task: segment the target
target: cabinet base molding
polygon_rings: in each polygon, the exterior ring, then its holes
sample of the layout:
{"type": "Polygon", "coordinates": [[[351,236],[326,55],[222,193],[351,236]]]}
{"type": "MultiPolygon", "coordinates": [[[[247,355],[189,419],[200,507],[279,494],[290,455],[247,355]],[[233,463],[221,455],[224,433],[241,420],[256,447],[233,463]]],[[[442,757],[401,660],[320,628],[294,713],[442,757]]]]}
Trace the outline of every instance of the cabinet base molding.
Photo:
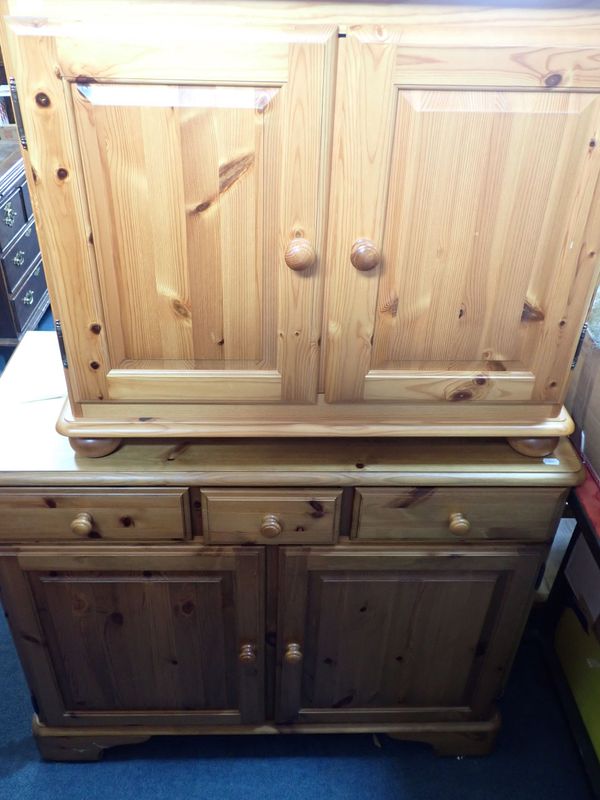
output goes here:
{"type": "Polygon", "coordinates": [[[500,714],[496,711],[488,721],[464,721],[396,723],[309,724],[279,725],[265,723],[261,725],[179,726],[158,726],[66,727],[49,727],[40,722],[36,714],[33,718],[33,734],[42,759],[50,761],[99,761],[105,750],[111,747],[142,743],[155,736],[208,735],[236,735],[382,733],[399,740],[416,741],[430,744],[438,756],[475,756],[486,755],[492,750],[501,722],[500,714]]]}
{"type": "Polygon", "coordinates": [[[166,408],[156,403],[124,405],[89,403],[81,405],[82,416],[75,416],[67,400],[56,424],[59,433],[73,440],[110,439],[117,444],[123,438],[284,437],[505,437],[510,439],[552,442],[573,432],[574,424],[566,408],[557,406],[471,406],[469,410],[469,426],[465,425],[464,412],[454,404],[441,409],[439,405],[389,404],[328,404],[321,401],[313,405],[268,405],[252,407],[231,404],[179,404],[166,408]]]}

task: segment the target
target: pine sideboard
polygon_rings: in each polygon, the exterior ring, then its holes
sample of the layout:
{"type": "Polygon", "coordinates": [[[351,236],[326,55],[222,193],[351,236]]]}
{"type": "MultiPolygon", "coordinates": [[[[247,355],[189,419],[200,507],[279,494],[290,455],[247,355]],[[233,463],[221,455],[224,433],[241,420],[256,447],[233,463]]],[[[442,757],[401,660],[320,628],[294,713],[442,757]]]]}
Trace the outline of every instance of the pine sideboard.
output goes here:
{"type": "Polygon", "coordinates": [[[257,2],[92,2],[2,0],[3,55],[17,86],[27,168],[53,307],[60,325],[70,402],[60,417],[59,430],[88,455],[111,452],[123,437],[224,436],[504,436],[522,451],[547,455],[573,426],[563,404],[569,372],[598,273],[600,246],[600,13],[595,2],[561,3],[562,9],[396,3],[257,2]]]}
{"type": "Polygon", "coordinates": [[[381,732],[430,743],[439,754],[474,755],[489,752],[501,721],[495,704],[506,679],[569,488],[583,479],[582,467],[568,441],[562,440],[551,458],[518,455],[504,440],[351,438],[288,440],[128,440],[118,451],[98,461],[77,456],[53,427],[65,390],[57,343],[52,333],[28,333],[0,380],[0,405],[7,424],[0,453],[0,584],[2,600],[33,699],[35,736],[43,758],[59,760],[95,760],[109,746],[142,741],[157,734],[381,732]]]}

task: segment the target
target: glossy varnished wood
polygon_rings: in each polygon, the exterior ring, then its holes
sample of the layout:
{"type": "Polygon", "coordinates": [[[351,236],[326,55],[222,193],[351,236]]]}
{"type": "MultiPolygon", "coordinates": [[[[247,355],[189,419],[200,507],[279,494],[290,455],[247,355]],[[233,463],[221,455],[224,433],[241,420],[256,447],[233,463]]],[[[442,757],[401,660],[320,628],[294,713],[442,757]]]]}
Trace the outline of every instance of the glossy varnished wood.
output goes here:
{"type": "Polygon", "coordinates": [[[333,550],[310,548],[282,548],[279,590],[279,689],[276,717],[277,722],[358,722],[370,720],[392,721],[487,718],[511,662],[516,643],[527,614],[545,547],[521,548],[387,549],[342,548],[333,550]],[[290,646],[304,657],[289,660],[290,646]]]}
{"type": "Polygon", "coordinates": [[[83,10],[70,2],[4,0],[3,50],[23,92],[22,111],[30,140],[27,162],[47,258],[55,308],[64,323],[71,405],[58,425],[73,440],[138,436],[490,435],[553,437],[572,431],[562,406],[572,355],[598,272],[598,124],[600,14],[592,3],[554,10],[376,3],[243,1],[232,8],[221,2],[109,3],[121,33],[115,37],[104,8],[92,1],[83,10]]]}
{"type": "Polygon", "coordinates": [[[458,487],[448,488],[417,486],[400,489],[362,488],[356,489],[353,528],[353,535],[359,539],[376,540],[414,540],[469,541],[514,539],[543,541],[553,537],[566,500],[567,491],[560,489],[539,489],[534,493],[524,488],[472,488],[458,487]]]}
{"type": "Polygon", "coordinates": [[[42,721],[56,725],[98,725],[148,723],[162,719],[165,724],[221,724],[260,723],[264,718],[264,624],[263,553],[256,549],[203,549],[190,547],[176,550],[90,549],[34,549],[1,555],[3,601],[26,670],[32,677],[42,721]],[[249,665],[239,661],[240,647],[250,644],[255,650],[255,660],[249,665]]]}

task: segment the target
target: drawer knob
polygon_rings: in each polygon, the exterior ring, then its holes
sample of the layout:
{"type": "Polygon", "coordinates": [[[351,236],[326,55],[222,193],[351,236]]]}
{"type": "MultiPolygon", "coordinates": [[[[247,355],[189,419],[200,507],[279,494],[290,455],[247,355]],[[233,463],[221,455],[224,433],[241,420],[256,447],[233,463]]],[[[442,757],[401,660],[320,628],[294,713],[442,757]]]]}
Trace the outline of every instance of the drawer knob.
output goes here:
{"type": "Polygon", "coordinates": [[[286,663],[291,665],[298,664],[302,661],[303,657],[300,644],[296,643],[289,643],[286,648],[284,655],[284,659],[286,663]]]}
{"type": "Polygon", "coordinates": [[[34,291],[29,289],[22,299],[23,304],[27,306],[29,306],[33,304],[34,300],[34,291]]]}
{"type": "Polygon", "coordinates": [[[459,513],[451,513],[449,520],[449,529],[452,534],[459,536],[467,534],[471,527],[470,522],[464,517],[462,513],[458,512],[459,513]]]}
{"type": "Polygon", "coordinates": [[[255,664],[257,659],[256,648],[254,644],[246,643],[241,646],[239,656],[239,661],[243,664],[255,664]]]}
{"type": "Polygon", "coordinates": [[[316,260],[316,253],[314,248],[310,241],[304,238],[295,238],[290,241],[284,255],[285,261],[288,267],[295,271],[303,271],[313,266],[316,260]]]}
{"type": "Polygon", "coordinates": [[[12,260],[14,265],[17,267],[23,266],[25,259],[25,251],[21,250],[18,250],[12,260]]]}
{"type": "Polygon", "coordinates": [[[283,526],[278,517],[273,514],[267,514],[263,517],[260,529],[262,535],[268,538],[274,538],[280,535],[283,530],[283,526]]]}
{"type": "Polygon", "coordinates": [[[373,269],[378,266],[381,260],[381,255],[375,244],[370,240],[362,238],[354,242],[352,246],[350,258],[351,262],[356,269],[360,271],[368,271],[373,269]]]}
{"type": "Polygon", "coordinates": [[[93,531],[93,517],[87,512],[81,512],[72,520],[70,527],[73,533],[78,536],[87,536],[93,531]]]}

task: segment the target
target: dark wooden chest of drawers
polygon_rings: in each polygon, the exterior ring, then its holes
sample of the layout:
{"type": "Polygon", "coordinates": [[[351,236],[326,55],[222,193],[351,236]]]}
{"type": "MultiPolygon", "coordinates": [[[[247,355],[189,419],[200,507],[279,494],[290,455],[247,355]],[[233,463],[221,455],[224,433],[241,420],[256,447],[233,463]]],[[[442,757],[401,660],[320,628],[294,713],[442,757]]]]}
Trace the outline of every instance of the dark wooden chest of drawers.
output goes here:
{"type": "Polygon", "coordinates": [[[17,142],[0,141],[0,346],[16,344],[26,331],[35,328],[48,306],[49,301],[35,226],[33,219],[31,201],[25,177],[24,169],[17,142]]]}

